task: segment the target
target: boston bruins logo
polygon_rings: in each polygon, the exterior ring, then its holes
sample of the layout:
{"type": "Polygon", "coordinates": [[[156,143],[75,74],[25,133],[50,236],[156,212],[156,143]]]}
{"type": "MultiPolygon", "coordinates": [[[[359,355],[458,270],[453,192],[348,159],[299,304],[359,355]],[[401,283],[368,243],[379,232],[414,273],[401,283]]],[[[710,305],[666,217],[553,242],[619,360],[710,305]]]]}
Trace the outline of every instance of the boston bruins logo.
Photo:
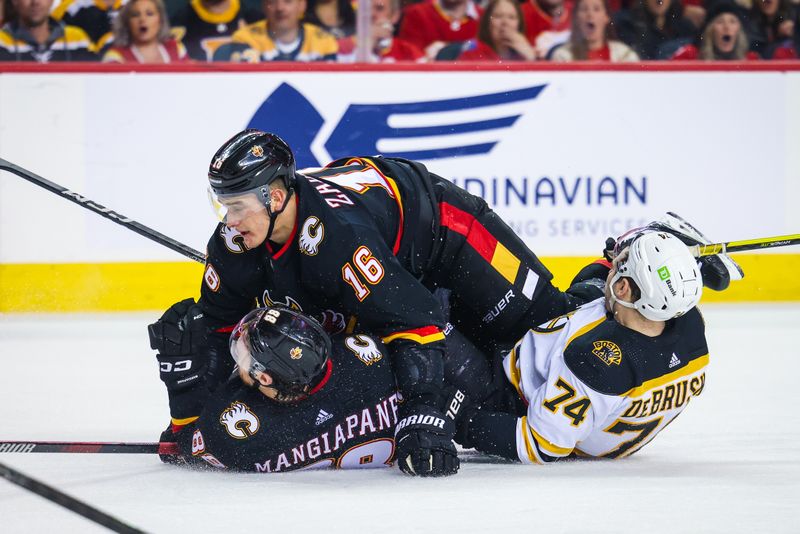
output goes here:
{"type": "Polygon", "coordinates": [[[257,433],[260,427],[259,421],[256,415],[244,403],[236,401],[223,411],[220,417],[220,423],[224,426],[227,433],[232,437],[236,439],[245,439],[257,433]]]}
{"type": "Polygon", "coordinates": [[[603,361],[607,365],[618,365],[621,363],[622,353],[621,349],[613,342],[605,340],[593,342],[593,348],[592,353],[603,361]]]}

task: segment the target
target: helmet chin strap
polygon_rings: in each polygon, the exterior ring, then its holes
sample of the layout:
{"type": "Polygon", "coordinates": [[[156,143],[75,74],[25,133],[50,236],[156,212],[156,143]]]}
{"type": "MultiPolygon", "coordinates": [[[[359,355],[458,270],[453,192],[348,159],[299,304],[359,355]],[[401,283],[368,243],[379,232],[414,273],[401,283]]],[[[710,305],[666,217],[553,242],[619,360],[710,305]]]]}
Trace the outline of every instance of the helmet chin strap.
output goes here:
{"type": "Polygon", "coordinates": [[[614,304],[618,304],[624,307],[631,309],[636,309],[635,304],[627,301],[619,300],[615,295],[614,285],[623,277],[618,271],[612,279],[609,286],[609,298],[612,304],[612,312],[614,304]]]}
{"type": "Polygon", "coordinates": [[[286,208],[294,192],[293,188],[289,188],[285,199],[282,205],[279,210],[273,212],[271,208],[271,190],[265,206],[267,210],[268,216],[270,220],[266,237],[267,240],[271,239],[274,228],[277,218],[286,208]]]}

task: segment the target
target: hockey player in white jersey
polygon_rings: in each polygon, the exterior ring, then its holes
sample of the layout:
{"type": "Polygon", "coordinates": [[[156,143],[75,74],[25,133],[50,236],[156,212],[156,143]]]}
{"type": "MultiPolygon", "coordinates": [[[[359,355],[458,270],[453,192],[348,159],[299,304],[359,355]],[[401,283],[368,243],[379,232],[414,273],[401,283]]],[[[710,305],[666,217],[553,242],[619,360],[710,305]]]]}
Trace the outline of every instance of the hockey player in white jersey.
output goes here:
{"type": "Polygon", "coordinates": [[[488,401],[477,409],[466,407],[456,440],[463,446],[525,463],[544,463],[569,457],[620,458],[638,451],[675,418],[704,387],[708,354],[703,320],[696,306],[701,297],[703,282],[697,262],[679,238],[664,232],[651,231],[635,236],[615,258],[605,285],[605,296],[584,305],[575,311],[529,331],[503,359],[507,389],[517,397],[516,407],[488,401]]]}

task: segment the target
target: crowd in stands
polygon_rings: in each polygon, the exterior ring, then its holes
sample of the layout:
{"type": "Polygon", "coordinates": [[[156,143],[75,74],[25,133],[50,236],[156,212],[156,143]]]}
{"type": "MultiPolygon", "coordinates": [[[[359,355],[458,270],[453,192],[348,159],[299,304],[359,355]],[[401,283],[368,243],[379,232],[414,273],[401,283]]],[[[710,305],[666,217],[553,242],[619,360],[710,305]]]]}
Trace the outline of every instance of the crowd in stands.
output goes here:
{"type": "MultiPolygon", "coordinates": [[[[646,60],[797,60],[800,55],[800,0],[480,0],[370,0],[371,20],[368,60],[381,62],[478,61],[592,61],[623,62],[646,60]]],[[[163,63],[217,61],[239,62],[300,61],[352,62],[356,60],[357,0],[260,0],[191,0],[124,0],[0,0],[0,61],[54,62],[59,61],[97,61],[123,63],[163,63]]]]}

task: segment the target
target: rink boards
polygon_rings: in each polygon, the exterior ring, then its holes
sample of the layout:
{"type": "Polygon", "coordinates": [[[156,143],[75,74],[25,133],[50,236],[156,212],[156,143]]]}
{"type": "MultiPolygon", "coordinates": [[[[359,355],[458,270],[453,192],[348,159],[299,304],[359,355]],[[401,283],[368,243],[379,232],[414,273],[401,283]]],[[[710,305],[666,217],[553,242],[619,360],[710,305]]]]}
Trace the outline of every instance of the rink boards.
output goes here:
{"type": "MultiPolygon", "coordinates": [[[[722,70],[713,65],[705,70],[569,70],[392,68],[351,70],[330,66],[323,71],[232,68],[210,72],[198,68],[101,73],[85,67],[72,72],[29,72],[0,67],[0,156],[202,251],[215,223],[206,199],[205,173],[212,153],[230,135],[247,126],[279,132],[293,146],[301,166],[319,166],[339,157],[380,153],[420,159],[436,173],[485,198],[557,275],[559,286],[600,250],[605,238],[650,221],[668,209],[677,212],[717,239],[725,241],[800,232],[800,213],[794,207],[800,187],[800,70],[784,65],[770,71],[761,66],[722,70]]],[[[170,251],[5,173],[0,180],[0,312],[46,310],[73,311],[154,309],[198,291],[202,268],[170,251]]],[[[795,281],[800,259],[790,248],[775,254],[740,255],[748,277],[725,294],[705,296],[705,300],[800,300],[800,282],[795,281]]]]}

